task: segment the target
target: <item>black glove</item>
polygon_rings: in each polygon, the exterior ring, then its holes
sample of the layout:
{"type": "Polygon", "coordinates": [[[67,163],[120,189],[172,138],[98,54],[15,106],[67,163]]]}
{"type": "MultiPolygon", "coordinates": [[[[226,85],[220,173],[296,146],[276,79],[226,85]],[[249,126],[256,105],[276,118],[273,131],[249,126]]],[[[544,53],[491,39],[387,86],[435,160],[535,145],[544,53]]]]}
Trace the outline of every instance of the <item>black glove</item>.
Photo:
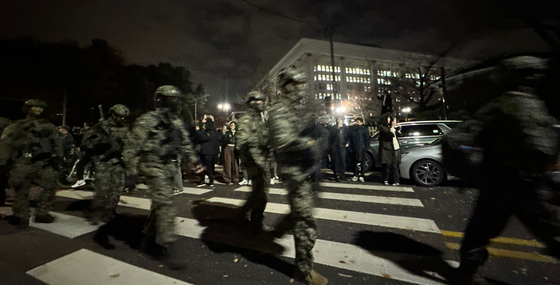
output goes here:
{"type": "Polygon", "coordinates": [[[131,190],[135,188],[139,178],[137,174],[133,174],[135,175],[127,175],[125,178],[125,183],[124,188],[127,189],[131,189],[131,190]]]}

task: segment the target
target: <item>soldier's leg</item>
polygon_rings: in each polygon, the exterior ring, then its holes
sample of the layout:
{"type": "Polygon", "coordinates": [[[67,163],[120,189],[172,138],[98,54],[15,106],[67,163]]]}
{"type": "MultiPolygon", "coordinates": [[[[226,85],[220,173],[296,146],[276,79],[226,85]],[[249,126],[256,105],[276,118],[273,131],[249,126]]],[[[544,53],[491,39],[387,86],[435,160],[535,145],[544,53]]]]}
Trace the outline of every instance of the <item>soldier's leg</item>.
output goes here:
{"type": "Polygon", "coordinates": [[[257,174],[252,177],[253,185],[253,194],[252,192],[253,200],[253,206],[251,210],[251,222],[254,226],[260,230],[263,226],[264,214],[269,197],[269,190],[270,176],[268,170],[257,174]]]}
{"type": "Polygon", "coordinates": [[[29,205],[29,194],[31,186],[31,180],[25,180],[13,185],[15,192],[15,197],[12,206],[13,213],[16,220],[14,220],[13,224],[17,224],[21,221],[27,221],[27,225],[30,214],[29,205]]]}
{"type": "Polygon", "coordinates": [[[538,196],[538,192],[531,189],[526,189],[521,198],[517,201],[521,204],[516,209],[515,214],[521,222],[525,224],[535,235],[538,239],[547,245],[547,248],[550,254],[559,259],[560,259],[560,222],[558,206],[552,204],[538,196]]]}
{"type": "Polygon", "coordinates": [[[176,240],[175,231],[175,223],[176,209],[173,203],[173,178],[163,174],[161,175],[147,177],[147,183],[149,196],[152,202],[148,228],[149,230],[149,235],[155,234],[155,241],[158,245],[167,246],[171,244],[176,240]]]}
{"type": "Polygon", "coordinates": [[[480,266],[484,264],[488,257],[488,252],[486,248],[491,238],[498,236],[505,226],[513,210],[511,196],[501,195],[498,186],[492,187],[491,186],[485,189],[481,189],[475,208],[466,228],[460,251],[460,264],[455,277],[456,284],[468,284],[480,266]]]}
{"type": "Polygon", "coordinates": [[[314,246],[316,238],[316,232],[315,221],[312,214],[314,198],[313,196],[312,183],[309,181],[303,181],[299,183],[296,181],[291,181],[287,184],[289,192],[289,199],[291,210],[291,217],[294,228],[293,233],[296,253],[295,262],[299,270],[306,276],[313,270],[313,259],[312,250],[314,246]]]}
{"type": "Polygon", "coordinates": [[[56,188],[58,185],[56,180],[58,173],[51,166],[43,165],[37,175],[35,180],[37,184],[42,188],[37,198],[38,206],[35,212],[35,222],[50,223],[54,221],[54,217],[49,214],[54,202],[56,193],[56,188]]]}
{"type": "Polygon", "coordinates": [[[97,224],[103,220],[102,216],[105,208],[108,203],[109,197],[112,185],[110,179],[111,174],[110,172],[110,168],[106,162],[99,162],[96,167],[96,178],[93,182],[92,185],[94,189],[94,196],[90,205],[90,222],[93,224],[97,224]]]}
{"type": "Polygon", "coordinates": [[[111,164],[108,168],[109,172],[108,179],[108,183],[107,188],[103,191],[106,193],[102,219],[104,222],[108,222],[114,218],[115,212],[121,196],[124,190],[125,171],[124,167],[120,164],[111,164]]]}

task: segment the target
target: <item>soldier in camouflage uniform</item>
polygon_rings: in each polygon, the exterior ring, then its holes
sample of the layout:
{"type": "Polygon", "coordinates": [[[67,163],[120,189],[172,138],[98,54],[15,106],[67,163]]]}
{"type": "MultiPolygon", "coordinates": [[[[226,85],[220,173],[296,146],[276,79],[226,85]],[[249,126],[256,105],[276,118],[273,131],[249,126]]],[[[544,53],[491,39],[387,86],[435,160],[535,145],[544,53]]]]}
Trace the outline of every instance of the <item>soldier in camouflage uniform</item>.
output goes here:
{"type": "Polygon", "coordinates": [[[63,154],[60,134],[56,127],[42,118],[47,105],[43,100],[31,99],[24,103],[23,110],[28,116],[24,119],[17,121],[5,129],[0,140],[0,165],[12,164],[9,181],[9,185],[13,187],[16,193],[13,209],[14,215],[10,222],[20,228],[28,227],[30,214],[29,205],[29,194],[32,184],[36,184],[42,188],[37,199],[38,206],[35,212],[35,222],[44,223],[52,223],[55,219],[48,212],[54,200],[58,174],[55,169],[59,168],[63,154]]]}
{"type": "MultiPolygon", "coordinates": [[[[7,186],[8,179],[9,165],[3,165],[5,166],[0,166],[0,207],[4,205],[6,196],[5,190],[7,186]]],[[[6,127],[8,127],[11,123],[12,125],[12,121],[7,118],[3,117],[0,117],[0,136],[6,127]]]]}
{"type": "Polygon", "coordinates": [[[265,109],[266,105],[266,99],[265,95],[256,91],[248,93],[246,103],[249,108],[248,112],[240,119],[237,137],[237,148],[248,173],[248,179],[252,181],[252,191],[250,195],[242,209],[244,215],[250,211],[251,213],[250,219],[256,230],[261,230],[263,226],[264,212],[268,199],[270,175],[267,159],[269,153],[268,138],[268,130],[266,126],[267,117],[265,109]]]}
{"type": "Polygon", "coordinates": [[[96,178],[93,183],[95,191],[95,195],[90,207],[91,212],[91,224],[98,224],[100,221],[105,222],[109,222],[114,216],[115,209],[118,204],[120,197],[124,188],[125,171],[124,164],[122,160],[122,152],[124,144],[129,128],[125,123],[126,118],[130,112],[128,108],[120,103],[110,108],[109,112],[111,117],[99,123],[93,127],[86,143],[91,146],[97,155],[96,178]]]}
{"type": "Polygon", "coordinates": [[[277,87],[281,92],[281,97],[270,107],[269,116],[270,142],[276,154],[276,158],[278,162],[280,177],[284,182],[289,192],[289,200],[291,212],[287,219],[282,222],[281,227],[288,225],[293,230],[296,252],[295,262],[299,271],[296,277],[308,284],[327,284],[327,279],[313,270],[313,258],[312,251],[316,238],[316,226],[312,211],[315,197],[314,193],[318,186],[317,181],[313,180],[317,159],[320,161],[320,152],[317,147],[317,141],[310,136],[304,134],[309,126],[309,122],[315,122],[313,118],[308,117],[301,109],[301,102],[305,94],[306,79],[305,74],[292,68],[282,70],[279,74],[277,87]]]}
{"type": "Polygon", "coordinates": [[[189,134],[184,123],[179,116],[181,109],[179,90],[175,86],[165,85],[158,88],[155,93],[156,110],[146,113],[136,120],[129,135],[123,152],[123,156],[127,170],[127,175],[144,175],[148,186],[148,194],[151,200],[151,211],[144,231],[147,235],[146,244],[155,255],[166,258],[172,268],[184,267],[177,255],[177,251],[169,248],[176,241],[175,230],[175,223],[176,209],[173,202],[174,175],[178,172],[176,161],[181,154],[186,160],[195,163],[195,173],[201,173],[203,169],[194,150],[192,143],[189,138],[189,134]]]}

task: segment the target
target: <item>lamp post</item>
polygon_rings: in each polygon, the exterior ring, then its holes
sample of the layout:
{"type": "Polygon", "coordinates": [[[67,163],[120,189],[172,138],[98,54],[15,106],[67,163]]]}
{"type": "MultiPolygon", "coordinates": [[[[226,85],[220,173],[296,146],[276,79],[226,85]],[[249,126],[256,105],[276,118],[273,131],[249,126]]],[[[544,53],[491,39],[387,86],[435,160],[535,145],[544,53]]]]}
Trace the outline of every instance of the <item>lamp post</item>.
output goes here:
{"type": "Polygon", "coordinates": [[[220,111],[223,112],[225,119],[224,117],[224,121],[227,121],[227,113],[230,109],[231,108],[230,104],[226,102],[227,103],[221,103],[217,106],[220,111]]]}
{"type": "Polygon", "coordinates": [[[411,108],[409,107],[405,107],[407,108],[403,108],[401,111],[405,114],[405,122],[408,121],[408,115],[411,111],[411,108]]]}

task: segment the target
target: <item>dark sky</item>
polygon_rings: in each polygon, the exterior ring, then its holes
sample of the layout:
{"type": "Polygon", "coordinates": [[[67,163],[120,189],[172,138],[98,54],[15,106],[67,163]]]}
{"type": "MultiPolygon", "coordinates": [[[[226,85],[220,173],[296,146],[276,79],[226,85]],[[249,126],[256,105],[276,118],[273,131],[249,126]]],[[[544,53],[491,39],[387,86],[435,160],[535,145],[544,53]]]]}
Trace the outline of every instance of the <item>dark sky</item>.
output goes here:
{"type": "Polygon", "coordinates": [[[63,0],[3,1],[0,5],[0,37],[11,38],[28,35],[47,42],[57,42],[73,39],[86,46],[94,38],[102,38],[121,51],[128,63],[151,64],[166,62],[186,67],[193,73],[193,82],[204,84],[211,95],[211,102],[222,100],[228,86],[229,98],[248,92],[253,84],[263,77],[301,37],[323,39],[323,27],[329,25],[336,26],[335,41],[379,46],[385,48],[427,53],[438,53],[451,48],[450,55],[461,58],[478,59],[498,54],[520,51],[542,51],[546,45],[529,29],[510,29],[520,23],[502,17],[499,6],[493,5],[493,0],[417,0],[379,1],[289,0],[274,1],[256,0],[160,0],[156,1],[136,0],[71,1],[63,0]]]}

